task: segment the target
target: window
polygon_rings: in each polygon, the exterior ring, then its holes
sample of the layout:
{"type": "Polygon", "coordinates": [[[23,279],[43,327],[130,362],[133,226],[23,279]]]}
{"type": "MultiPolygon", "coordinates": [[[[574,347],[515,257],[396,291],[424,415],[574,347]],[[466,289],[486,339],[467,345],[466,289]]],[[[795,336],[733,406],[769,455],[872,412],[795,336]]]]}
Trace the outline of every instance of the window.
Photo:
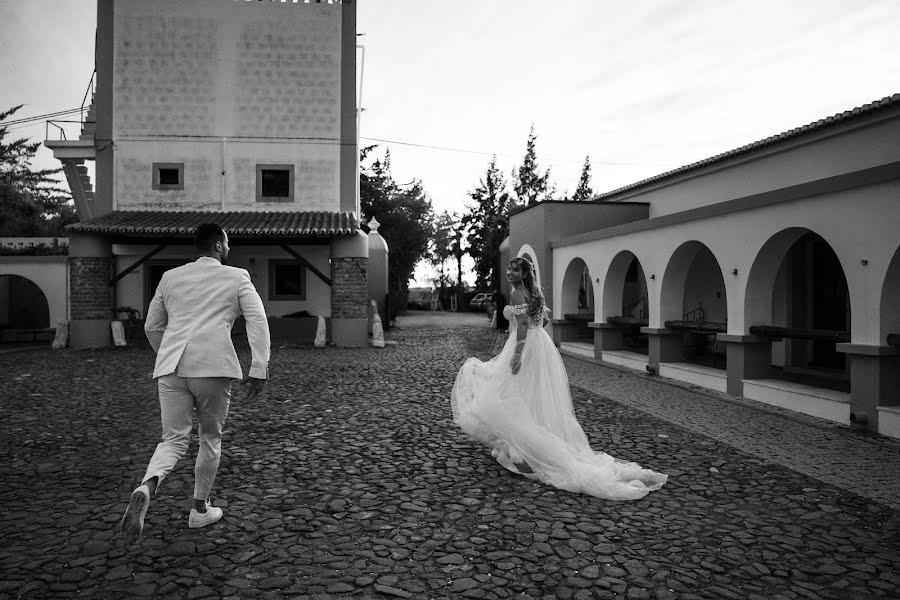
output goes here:
{"type": "Polygon", "coordinates": [[[274,259],[269,261],[269,300],[306,300],[306,270],[298,261],[289,259],[274,259]]]}
{"type": "Polygon", "coordinates": [[[173,190],[184,190],[184,163],[153,163],[152,168],[152,189],[164,191],[173,190]]]}
{"type": "Polygon", "coordinates": [[[294,166],[289,164],[274,165],[262,165],[258,164],[256,170],[256,202],[292,202],[294,194],[294,166]]]}

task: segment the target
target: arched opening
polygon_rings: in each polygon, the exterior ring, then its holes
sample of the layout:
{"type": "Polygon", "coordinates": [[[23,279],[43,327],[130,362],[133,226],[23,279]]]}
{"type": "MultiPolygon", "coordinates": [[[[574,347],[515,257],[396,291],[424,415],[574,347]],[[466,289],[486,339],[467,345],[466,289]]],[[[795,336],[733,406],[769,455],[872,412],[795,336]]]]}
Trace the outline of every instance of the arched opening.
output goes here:
{"type": "Polygon", "coordinates": [[[726,366],[725,346],[716,341],[717,333],[727,333],[727,297],[721,267],[710,249],[698,241],[690,241],[681,245],[673,254],[668,263],[662,281],[660,306],[662,321],[665,327],[682,333],[682,357],[684,361],[724,370],[726,366]]]}
{"type": "Polygon", "coordinates": [[[29,279],[18,275],[0,275],[0,343],[26,343],[51,341],[53,333],[50,327],[50,317],[48,301],[41,288],[29,279]]]}
{"type": "Polygon", "coordinates": [[[607,323],[618,327],[622,336],[622,350],[644,354],[648,353],[648,337],[640,332],[640,328],[649,325],[649,309],[646,277],[640,262],[632,252],[626,250],[617,254],[611,262],[603,289],[603,320],[607,323]]]}
{"type": "Polygon", "coordinates": [[[593,334],[588,324],[594,319],[594,296],[589,269],[584,261],[580,258],[575,258],[568,265],[563,280],[561,299],[563,318],[572,323],[576,340],[593,344],[593,334]]]}
{"type": "Polygon", "coordinates": [[[898,247],[888,267],[882,291],[879,311],[880,327],[882,343],[887,343],[894,346],[900,346],[900,307],[900,270],[900,247],[898,247]]]}
{"type": "Polygon", "coordinates": [[[771,337],[771,363],[780,379],[847,392],[851,389],[846,355],[836,351],[836,343],[850,341],[850,305],[849,292],[843,269],[835,252],[823,237],[805,228],[790,228],[774,235],[760,249],[749,274],[745,299],[745,318],[751,334],[771,337]]]}
{"type": "Polygon", "coordinates": [[[849,289],[839,259],[829,244],[818,234],[806,232],[789,247],[777,272],[771,301],[773,325],[796,331],[791,337],[785,336],[782,341],[773,342],[773,364],[780,367],[785,378],[808,384],[849,391],[849,376],[845,354],[836,352],[836,339],[823,339],[815,334],[803,334],[809,331],[840,332],[844,337],[840,341],[849,341],[850,319],[849,289]]]}

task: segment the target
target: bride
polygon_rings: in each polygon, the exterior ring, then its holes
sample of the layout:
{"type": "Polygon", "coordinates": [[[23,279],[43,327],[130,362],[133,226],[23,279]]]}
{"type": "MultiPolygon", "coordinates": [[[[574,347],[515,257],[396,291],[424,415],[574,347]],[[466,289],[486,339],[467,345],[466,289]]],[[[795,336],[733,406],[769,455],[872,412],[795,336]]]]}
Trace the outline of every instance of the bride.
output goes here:
{"type": "Polygon", "coordinates": [[[513,288],[510,304],[502,312],[510,320],[509,337],[500,354],[486,362],[470,357],[459,371],[450,397],[454,422],[467,434],[492,448],[492,454],[501,465],[511,471],[567,491],[584,493],[610,500],[638,499],[666,483],[667,476],[592,449],[574,414],[565,367],[555,345],[543,328],[546,323],[544,297],[535,280],[533,265],[522,256],[509,262],[507,277],[513,288]]]}

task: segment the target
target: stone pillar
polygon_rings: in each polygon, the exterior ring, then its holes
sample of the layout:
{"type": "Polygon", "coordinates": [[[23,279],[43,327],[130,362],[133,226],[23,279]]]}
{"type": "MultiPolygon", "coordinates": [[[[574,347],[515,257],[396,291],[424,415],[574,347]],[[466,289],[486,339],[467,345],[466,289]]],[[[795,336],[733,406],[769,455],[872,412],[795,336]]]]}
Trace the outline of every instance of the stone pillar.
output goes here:
{"type": "Polygon", "coordinates": [[[551,323],[553,324],[553,340],[556,346],[560,347],[561,342],[573,341],[577,340],[577,332],[578,328],[577,323],[567,319],[551,319],[551,323]]]}
{"type": "Polygon", "coordinates": [[[659,367],[660,363],[672,362],[682,362],[684,357],[683,352],[682,332],[664,328],[641,327],[640,332],[648,335],[648,369],[655,373],[659,373],[659,367]]]}
{"type": "Polygon", "coordinates": [[[594,330],[594,337],[595,359],[602,359],[602,352],[605,350],[621,350],[623,347],[623,332],[621,328],[613,324],[600,322],[590,322],[588,326],[594,330]]]}
{"type": "Polygon", "coordinates": [[[382,323],[387,323],[386,304],[386,298],[388,291],[388,263],[389,249],[385,240],[378,232],[379,222],[373,217],[368,224],[370,230],[368,236],[368,298],[375,301],[380,318],[382,323]]]}
{"type": "Polygon", "coordinates": [[[113,291],[109,283],[112,276],[113,261],[111,243],[103,237],[72,232],[69,237],[68,279],[70,303],[69,345],[73,348],[93,348],[109,346],[111,341],[110,324],[112,319],[113,291]]]}
{"type": "Polygon", "coordinates": [[[847,343],[840,343],[836,345],[836,351],[848,354],[850,365],[851,395],[850,420],[852,425],[874,432],[878,432],[878,406],[900,406],[900,349],[894,346],[870,345],[847,343]]]}
{"type": "Polygon", "coordinates": [[[330,253],[332,287],[331,292],[331,326],[332,340],[335,345],[355,347],[368,345],[368,236],[358,229],[355,235],[338,237],[332,241],[330,253]]]}
{"type": "Polygon", "coordinates": [[[727,389],[728,394],[739,397],[743,396],[743,380],[769,378],[773,376],[773,370],[771,364],[771,340],[750,335],[735,335],[718,333],[716,337],[717,341],[726,343],[727,389]]]}

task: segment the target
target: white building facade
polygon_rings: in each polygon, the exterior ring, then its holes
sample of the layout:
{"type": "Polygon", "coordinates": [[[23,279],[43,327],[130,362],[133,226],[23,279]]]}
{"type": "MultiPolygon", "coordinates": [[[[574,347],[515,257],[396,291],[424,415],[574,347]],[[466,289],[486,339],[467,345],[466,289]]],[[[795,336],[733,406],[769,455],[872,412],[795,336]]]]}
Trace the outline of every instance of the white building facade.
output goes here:
{"type": "Polygon", "coordinates": [[[271,317],[302,314],[327,319],[332,340],[339,345],[366,344],[368,237],[359,229],[356,82],[356,15],[354,3],[254,2],[239,0],[97,0],[96,88],[80,140],[46,142],[65,167],[81,221],[69,228],[70,344],[76,347],[108,345],[112,308],[128,306],[144,314],[163,271],[193,259],[192,232],[202,222],[217,222],[228,231],[232,250],[228,263],[248,270],[271,317]],[[86,179],[83,162],[95,160],[96,183],[86,179]]]}
{"type": "Polygon", "coordinates": [[[555,338],[563,350],[900,438],[900,207],[900,95],[894,96],[599,196],[597,205],[645,205],[647,216],[568,236],[516,238],[516,215],[511,220],[511,255],[542,254],[534,248],[549,248],[541,270],[550,272],[555,338]]]}

